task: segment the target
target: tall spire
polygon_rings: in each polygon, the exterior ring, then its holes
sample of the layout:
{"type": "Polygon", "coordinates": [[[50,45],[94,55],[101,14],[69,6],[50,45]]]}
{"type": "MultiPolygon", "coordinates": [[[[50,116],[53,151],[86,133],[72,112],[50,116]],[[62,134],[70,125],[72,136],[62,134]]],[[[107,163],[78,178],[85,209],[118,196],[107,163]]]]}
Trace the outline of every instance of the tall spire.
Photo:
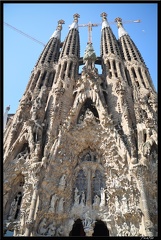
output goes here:
{"type": "Polygon", "coordinates": [[[102,29],[107,28],[105,27],[109,27],[109,24],[107,20],[107,15],[104,11],[100,16],[102,17],[102,29]]]}
{"type": "Polygon", "coordinates": [[[123,27],[122,23],[122,19],[119,17],[118,16],[115,20],[116,23],[117,21],[118,30],[118,34],[119,38],[125,35],[129,35],[128,34],[123,27]]]}
{"type": "Polygon", "coordinates": [[[61,35],[62,25],[63,23],[64,25],[65,21],[61,19],[61,20],[58,21],[58,25],[56,30],[55,31],[52,35],[50,39],[53,38],[55,38],[60,39],[61,35]]]}
{"type": "Polygon", "coordinates": [[[80,15],[76,13],[76,14],[73,15],[74,19],[74,21],[70,26],[69,30],[73,29],[74,28],[78,30],[78,18],[80,18],[80,15]]]}

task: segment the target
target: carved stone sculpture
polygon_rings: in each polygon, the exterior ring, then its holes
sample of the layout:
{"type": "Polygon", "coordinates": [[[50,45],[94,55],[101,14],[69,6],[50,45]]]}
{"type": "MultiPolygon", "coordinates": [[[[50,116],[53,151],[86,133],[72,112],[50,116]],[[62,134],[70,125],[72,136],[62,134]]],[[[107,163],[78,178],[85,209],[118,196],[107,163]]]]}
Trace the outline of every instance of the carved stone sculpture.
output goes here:
{"type": "Polygon", "coordinates": [[[66,185],[66,176],[67,175],[63,174],[60,180],[59,184],[59,188],[62,190],[64,190],[66,185]]]}
{"type": "Polygon", "coordinates": [[[9,215],[9,219],[12,220],[10,219],[14,219],[16,213],[18,201],[15,200],[17,199],[14,199],[11,204],[9,215]]]}
{"type": "Polygon", "coordinates": [[[50,204],[49,212],[55,212],[55,206],[57,199],[58,201],[58,196],[55,194],[53,195],[52,196],[50,204]]]}
{"type": "Polygon", "coordinates": [[[55,236],[56,231],[56,227],[55,227],[54,223],[51,223],[48,227],[47,236],[55,236]]]}
{"type": "Polygon", "coordinates": [[[42,235],[45,235],[47,232],[47,222],[46,218],[43,218],[39,225],[38,229],[38,233],[42,235]]]}

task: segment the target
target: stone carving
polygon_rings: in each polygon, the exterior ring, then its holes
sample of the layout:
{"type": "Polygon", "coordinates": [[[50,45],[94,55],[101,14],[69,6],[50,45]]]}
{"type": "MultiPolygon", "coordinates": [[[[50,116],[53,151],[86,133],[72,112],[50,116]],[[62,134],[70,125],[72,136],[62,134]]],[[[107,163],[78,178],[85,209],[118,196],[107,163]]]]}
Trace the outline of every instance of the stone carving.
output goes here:
{"type": "Polygon", "coordinates": [[[34,142],[38,142],[38,141],[42,140],[42,132],[44,124],[40,124],[40,122],[37,118],[34,122],[33,130],[34,142]]]}
{"type": "Polygon", "coordinates": [[[25,160],[28,155],[28,151],[27,146],[24,151],[19,153],[16,158],[15,160],[22,161],[20,160],[25,160]]]}
{"type": "Polygon", "coordinates": [[[117,227],[117,236],[122,236],[122,229],[118,224],[117,227]]]}
{"type": "Polygon", "coordinates": [[[60,199],[58,203],[58,206],[57,211],[60,215],[64,210],[64,202],[65,202],[63,197],[61,198],[60,199]]]}
{"type": "Polygon", "coordinates": [[[86,212],[85,212],[84,216],[84,220],[82,221],[84,228],[90,228],[93,222],[94,222],[90,216],[90,212],[88,211],[86,212]]]}
{"type": "Polygon", "coordinates": [[[61,226],[57,228],[56,232],[56,236],[62,236],[63,234],[63,227],[61,226]]]}
{"type": "Polygon", "coordinates": [[[122,213],[127,213],[128,209],[128,204],[126,196],[125,198],[125,193],[122,198],[122,204],[121,209],[122,207],[122,213]]]}
{"type": "Polygon", "coordinates": [[[31,97],[32,93],[29,91],[25,94],[27,95],[23,95],[20,101],[20,105],[24,107],[23,105],[30,105],[31,103],[31,97]]]}
{"type": "Polygon", "coordinates": [[[79,205],[80,197],[79,193],[77,188],[75,188],[74,201],[74,205],[79,205]]]}
{"type": "Polygon", "coordinates": [[[64,190],[66,185],[66,176],[64,173],[60,179],[59,185],[59,189],[64,190]]]}
{"type": "Polygon", "coordinates": [[[125,86],[124,88],[123,84],[120,79],[116,82],[115,90],[117,93],[118,94],[122,95],[125,90],[125,86]]]}
{"type": "Polygon", "coordinates": [[[122,236],[130,236],[130,229],[126,222],[124,222],[122,226],[122,236]]]}
{"type": "Polygon", "coordinates": [[[96,55],[93,48],[92,43],[88,43],[86,47],[85,53],[83,58],[84,64],[85,62],[85,67],[89,68],[90,69],[94,69],[95,67],[94,62],[95,64],[96,56],[96,55]]]}
{"type": "Polygon", "coordinates": [[[84,120],[86,123],[90,123],[94,121],[95,123],[95,117],[92,112],[88,109],[87,109],[85,113],[84,120]]]}
{"type": "Polygon", "coordinates": [[[85,195],[84,190],[81,194],[81,201],[80,203],[83,207],[85,204],[85,195]]]}
{"type": "Polygon", "coordinates": [[[120,212],[120,202],[119,204],[118,196],[115,196],[115,206],[116,212],[120,212]]]}
{"type": "Polygon", "coordinates": [[[10,220],[14,219],[17,209],[18,200],[17,202],[16,199],[14,199],[11,204],[9,215],[8,219],[10,220]]]}
{"type": "Polygon", "coordinates": [[[56,230],[55,224],[53,223],[52,223],[48,226],[47,235],[48,236],[55,236],[56,230]]]}
{"type": "Polygon", "coordinates": [[[101,195],[101,199],[100,206],[105,206],[105,189],[103,188],[102,187],[100,191],[101,195]]]}
{"type": "Polygon", "coordinates": [[[130,222],[130,235],[133,236],[139,236],[139,234],[138,230],[133,223],[130,222]]]}
{"type": "Polygon", "coordinates": [[[84,161],[91,161],[91,155],[88,153],[87,153],[84,158],[84,161]]]}
{"type": "Polygon", "coordinates": [[[97,195],[94,196],[94,200],[93,207],[95,208],[99,207],[100,203],[100,197],[97,195]]]}
{"type": "Polygon", "coordinates": [[[47,222],[46,218],[43,218],[39,225],[38,229],[38,233],[42,235],[46,235],[47,231],[47,222]]]}
{"type": "Polygon", "coordinates": [[[57,199],[58,201],[58,196],[55,194],[53,195],[52,196],[50,205],[49,212],[55,212],[55,206],[57,199]]]}

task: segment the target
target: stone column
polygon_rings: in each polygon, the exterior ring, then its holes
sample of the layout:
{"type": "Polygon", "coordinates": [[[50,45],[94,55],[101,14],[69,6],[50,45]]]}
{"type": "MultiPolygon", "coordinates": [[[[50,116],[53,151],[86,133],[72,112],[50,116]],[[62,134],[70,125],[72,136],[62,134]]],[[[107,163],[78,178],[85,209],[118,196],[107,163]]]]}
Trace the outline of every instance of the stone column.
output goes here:
{"type": "Polygon", "coordinates": [[[151,222],[150,217],[147,201],[146,193],[145,192],[144,179],[141,177],[145,175],[145,170],[143,166],[139,166],[136,170],[135,176],[137,180],[139,190],[140,190],[141,197],[142,209],[144,216],[144,220],[145,230],[146,236],[152,237],[153,235],[153,230],[152,232],[153,227],[153,223],[151,222]]]}
{"type": "Polygon", "coordinates": [[[86,204],[87,206],[91,206],[91,171],[92,170],[88,169],[87,176],[87,195],[86,204]]]}
{"type": "Polygon", "coordinates": [[[36,189],[34,189],[33,195],[31,203],[29,215],[28,220],[26,223],[26,227],[27,225],[26,230],[24,236],[30,236],[31,229],[33,225],[33,220],[35,212],[37,199],[38,191],[37,187],[36,189]]]}

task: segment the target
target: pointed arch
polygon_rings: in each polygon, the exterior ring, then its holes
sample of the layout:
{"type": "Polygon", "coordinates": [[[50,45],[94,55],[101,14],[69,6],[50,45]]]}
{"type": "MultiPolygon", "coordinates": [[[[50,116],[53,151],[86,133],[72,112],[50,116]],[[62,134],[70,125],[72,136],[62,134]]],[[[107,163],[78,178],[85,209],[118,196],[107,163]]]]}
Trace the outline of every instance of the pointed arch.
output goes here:
{"type": "Polygon", "coordinates": [[[91,99],[92,98],[87,98],[82,106],[78,115],[77,122],[78,123],[81,121],[79,120],[83,120],[85,115],[86,110],[88,109],[92,112],[96,119],[96,121],[99,121],[99,115],[94,103],[93,102],[91,99]]]}

